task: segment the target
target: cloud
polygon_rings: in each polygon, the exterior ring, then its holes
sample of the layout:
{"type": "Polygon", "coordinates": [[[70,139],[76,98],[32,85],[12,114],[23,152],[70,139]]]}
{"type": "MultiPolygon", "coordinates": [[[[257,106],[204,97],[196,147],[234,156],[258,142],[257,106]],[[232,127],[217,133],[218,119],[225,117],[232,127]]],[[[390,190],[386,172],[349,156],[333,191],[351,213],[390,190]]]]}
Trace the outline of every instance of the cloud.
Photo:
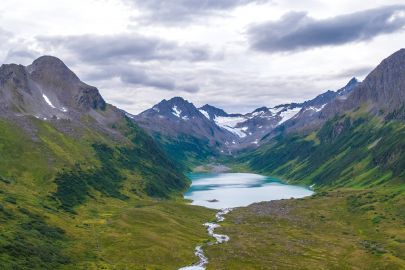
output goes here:
{"type": "Polygon", "coordinates": [[[131,86],[140,86],[151,87],[163,90],[172,91],[180,91],[192,93],[198,92],[200,89],[197,84],[181,82],[181,78],[177,76],[170,76],[168,72],[159,68],[160,67],[154,65],[150,66],[125,63],[122,62],[117,65],[99,65],[96,70],[85,75],[84,80],[95,81],[104,81],[111,80],[117,77],[123,84],[131,86]]]}
{"type": "Polygon", "coordinates": [[[181,45],[175,42],[152,37],[147,37],[135,34],[122,34],[118,35],[91,35],[69,36],[41,36],[37,38],[39,42],[53,50],[62,48],[72,53],[84,61],[89,62],[104,62],[108,61],[112,62],[133,60],[143,62],[158,60],[173,61],[189,61],[191,62],[204,61],[217,57],[205,46],[201,46],[185,44],[181,45]]]}
{"type": "Polygon", "coordinates": [[[329,78],[331,79],[335,79],[348,78],[355,77],[359,79],[366,76],[368,74],[375,68],[375,66],[367,65],[362,65],[362,66],[347,68],[339,71],[333,74],[330,74],[329,78]]]}
{"type": "Polygon", "coordinates": [[[7,31],[4,29],[0,27],[0,42],[3,43],[5,42],[12,37],[13,37],[13,34],[11,32],[7,31]]]}
{"type": "Polygon", "coordinates": [[[173,76],[169,66],[175,65],[192,64],[199,62],[214,61],[220,59],[221,55],[212,53],[210,49],[206,46],[191,44],[179,44],[175,42],[152,37],[147,37],[135,34],[121,34],[119,35],[91,35],[69,36],[41,36],[37,37],[37,41],[44,50],[58,55],[67,55],[73,62],[91,66],[85,77],[86,80],[95,81],[104,81],[110,79],[118,78],[123,84],[133,86],[143,86],[172,91],[180,91],[194,93],[200,90],[199,85],[193,82],[188,82],[181,76],[173,76]]]}
{"type": "Polygon", "coordinates": [[[334,46],[352,42],[368,41],[379,35],[392,33],[403,30],[405,25],[405,5],[396,5],[392,6],[387,6],[371,9],[319,20],[312,18],[305,12],[290,12],[286,14],[278,21],[270,21],[252,26],[248,31],[248,35],[250,44],[253,49],[270,53],[297,51],[326,46],[334,46]]]}
{"type": "Polygon", "coordinates": [[[225,11],[228,11],[237,7],[253,3],[254,4],[259,4],[269,2],[269,0],[163,0],[124,0],[124,2],[132,4],[142,12],[140,19],[141,22],[149,24],[165,24],[166,26],[176,24],[198,20],[200,18],[214,15],[218,15],[225,11]]]}

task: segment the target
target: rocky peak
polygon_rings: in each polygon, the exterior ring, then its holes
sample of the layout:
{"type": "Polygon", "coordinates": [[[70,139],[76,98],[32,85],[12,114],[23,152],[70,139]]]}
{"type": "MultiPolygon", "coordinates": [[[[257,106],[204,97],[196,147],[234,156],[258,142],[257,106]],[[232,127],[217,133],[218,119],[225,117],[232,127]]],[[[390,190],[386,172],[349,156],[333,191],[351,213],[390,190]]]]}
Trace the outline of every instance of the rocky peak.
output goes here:
{"type": "Polygon", "coordinates": [[[46,76],[52,76],[53,80],[76,81],[74,82],[80,81],[79,79],[59,58],[51,56],[42,56],[35,60],[32,64],[27,67],[27,69],[31,75],[35,78],[37,76],[41,77],[46,76]]]}
{"type": "Polygon", "coordinates": [[[93,109],[105,109],[106,105],[97,88],[88,85],[82,82],[75,73],[68,68],[59,58],[51,56],[42,56],[34,61],[27,69],[32,79],[40,86],[42,91],[47,92],[50,96],[54,96],[58,99],[60,104],[69,107],[73,107],[86,110],[93,109]]]}
{"type": "Polygon", "coordinates": [[[225,112],[225,111],[221,109],[208,104],[205,105],[199,108],[200,111],[203,111],[208,114],[209,118],[209,119],[213,120],[216,118],[214,117],[220,116],[225,117],[229,116],[229,114],[225,112]]]}
{"type": "Polygon", "coordinates": [[[340,96],[345,96],[349,94],[354,88],[360,84],[360,82],[356,79],[358,78],[353,77],[344,87],[336,91],[337,95],[340,96]]]}
{"type": "Polygon", "coordinates": [[[390,56],[381,62],[365,79],[358,87],[356,87],[345,107],[355,107],[365,102],[371,103],[371,109],[376,112],[388,113],[400,108],[405,102],[405,49],[401,49],[390,56]]]}
{"type": "Polygon", "coordinates": [[[193,104],[184,99],[180,97],[174,97],[169,100],[165,99],[160,102],[151,108],[145,111],[140,114],[142,116],[151,116],[158,115],[163,116],[169,118],[176,118],[189,119],[197,116],[202,118],[203,116],[197,109],[193,104]]]}
{"type": "Polygon", "coordinates": [[[25,91],[30,92],[28,87],[27,84],[27,72],[25,67],[21,65],[13,64],[3,64],[0,68],[0,86],[3,86],[8,83],[12,83],[16,88],[21,89],[25,91]]]}
{"type": "Polygon", "coordinates": [[[262,107],[255,109],[252,113],[262,112],[267,113],[265,112],[269,112],[269,108],[265,107],[262,107]]]}
{"type": "Polygon", "coordinates": [[[60,59],[50,56],[43,56],[34,61],[32,64],[26,67],[21,65],[12,64],[2,65],[0,68],[0,93],[2,97],[2,107],[9,108],[13,108],[17,112],[43,118],[57,117],[62,118],[68,118],[68,112],[79,110],[80,111],[87,111],[93,109],[105,109],[106,105],[97,88],[88,85],[82,82],[60,59]]]}

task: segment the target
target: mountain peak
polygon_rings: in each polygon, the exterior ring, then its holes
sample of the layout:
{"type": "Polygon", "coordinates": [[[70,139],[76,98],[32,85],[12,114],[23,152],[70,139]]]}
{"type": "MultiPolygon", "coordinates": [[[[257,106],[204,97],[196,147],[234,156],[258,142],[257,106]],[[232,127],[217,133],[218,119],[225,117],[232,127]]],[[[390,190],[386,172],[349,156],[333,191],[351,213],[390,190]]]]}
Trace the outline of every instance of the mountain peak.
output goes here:
{"type": "Polygon", "coordinates": [[[201,111],[203,111],[210,116],[206,118],[209,118],[211,120],[215,119],[217,116],[221,116],[224,117],[228,116],[228,113],[227,113],[222,109],[216,107],[208,104],[206,104],[198,109],[201,111]]]}
{"type": "Polygon", "coordinates": [[[177,97],[174,97],[168,100],[170,102],[187,102],[188,104],[188,101],[183,98],[179,96],[175,96],[177,97]]]}
{"type": "Polygon", "coordinates": [[[72,82],[76,82],[80,81],[76,74],[72,71],[65,65],[63,61],[56,57],[52,56],[45,55],[38,58],[38,59],[34,60],[32,64],[27,67],[29,73],[34,77],[44,77],[42,76],[52,77],[52,80],[66,80],[72,82]]]}
{"type": "Polygon", "coordinates": [[[370,73],[355,91],[352,101],[356,104],[363,102],[370,101],[374,104],[373,108],[377,111],[381,111],[390,112],[401,107],[405,100],[404,90],[405,88],[405,49],[400,49],[384,60],[370,73]]]}
{"type": "Polygon", "coordinates": [[[259,108],[258,108],[253,111],[253,113],[260,112],[268,112],[269,110],[270,109],[264,106],[259,108]]]}
{"type": "Polygon", "coordinates": [[[163,108],[165,107],[169,108],[172,108],[173,106],[182,107],[194,107],[194,105],[188,101],[181,97],[177,96],[168,100],[164,99],[153,107],[163,108]]]}
{"type": "Polygon", "coordinates": [[[357,84],[359,82],[357,78],[355,77],[354,77],[351,79],[350,80],[346,85],[346,87],[352,85],[357,84]]]}
{"type": "Polygon", "coordinates": [[[43,64],[52,65],[64,65],[63,61],[58,58],[54,56],[47,55],[43,55],[45,56],[42,56],[33,61],[33,64],[36,65],[45,65],[43,64]]]}

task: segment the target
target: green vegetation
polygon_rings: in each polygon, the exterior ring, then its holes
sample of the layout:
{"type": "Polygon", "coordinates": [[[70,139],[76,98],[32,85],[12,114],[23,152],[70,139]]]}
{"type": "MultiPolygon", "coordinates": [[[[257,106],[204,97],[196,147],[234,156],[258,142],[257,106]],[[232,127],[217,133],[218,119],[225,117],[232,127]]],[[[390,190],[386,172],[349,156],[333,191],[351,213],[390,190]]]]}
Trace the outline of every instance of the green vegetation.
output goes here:
{"type": "Polygon", "coordinates": [[[329,121],[316,133],[316,138],[313,133],[307,136],[298,134],[288,135],[279,135],[268,145],[252,153],[245,154],[240,160],[245,163],[254,171],[283,177],[287,179],[308,184],[314,184],[318,187],[371,187],[377,185],[389,183],[395,185],[403,182],[405,174],[405,156],[401,153],[405,152],[405,126],[398,122],[382,122],[378,119],[364,116],[350,116],[346,115],[329,121]]]}
{"type": "MultiPolygon", "coordinates": [[[[210,262],[208,269],[405,269],[405,215],[402,210],[405,206],[405,191],[404,187],[405,169],[405,125],[399,121],[378,118],[369,116],[360,109],[354,112],[329,120],[318,131],[307,134],[282,134],[253,152],[245,153],[233,160],[227,161],[238,163],[233,168],[242,168],[246,166],[252,171],[278,176],[292,182],[310,185],[314,184],[317,194],[306,199],[285,200],[255,204],[249,207],[236,209],[227,216],[225,221],[217,232],[229,235],[231,240],[225,244],[210,246],[207,251],[210,262]]],[[[397,112],[389,119],[399,119],[402,112],[397,112]]]]}
{"type": "Polygon", "coordinates": [[[394,269],[405,269],[405,215],[404,211],[405,203],[404,189],[370,190],[346,189],[338,189],[333,191],[323,192],[305,199],[285,200],[255,204],[245,208],[238,208],[226,216],[226,220],[216,232],[229,235],[231,240],[225,244],[210,246],[206,252],[210,260],[208,269],[394,269]]]}
{"type": "Polygon", "coordinates": [[[185,172],[189,172],[195,167],[202,164],[211,162],[221,157],[215,148],[216,147],[210,147],[208,141],[185,135],[180,135],[176,137],[171,138],[165,137],[157,133],[154,137],[158,143],[162,146],[165,151],[172,159],[176,164],[179,169],[185,172]]]}
{"type": "Polygon", "coordinates": [[[5,121],[0,121],[0,223],[0,269],[126,269],[174,269],[195,262],[194,249],[196,244],[207,240],[207,234],[202,224],[213,217],[214,212],[207,209],[188,205],[179,196],[187,186],[189,181],[166,156],[148,135],[127,119],[115,123],[112,127],[119,136],[88,127],[92,123],[91,119],[84,119],[86,127],[75,125],[67,121],[62,124],[72,128],[73,132],[61,132],[53,123],[29,118],[31,133],[5,121]]]}

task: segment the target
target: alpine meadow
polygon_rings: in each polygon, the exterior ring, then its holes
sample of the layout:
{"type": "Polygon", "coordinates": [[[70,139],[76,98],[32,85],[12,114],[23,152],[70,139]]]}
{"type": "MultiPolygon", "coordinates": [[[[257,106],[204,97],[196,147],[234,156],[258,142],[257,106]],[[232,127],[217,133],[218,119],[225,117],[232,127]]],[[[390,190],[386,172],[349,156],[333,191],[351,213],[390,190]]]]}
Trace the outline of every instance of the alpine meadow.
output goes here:
{"type": "Polygon", "coordinates": [[[350,1],[212,0],[147,0],[71,0],[51,1],[5,0],[0,3],[0,217],[0,270],[75,269],[136,270],[375,269],[405,269],[405,47],[405,6],[401,0],[369,1],[366,5],[350,1]]]}

